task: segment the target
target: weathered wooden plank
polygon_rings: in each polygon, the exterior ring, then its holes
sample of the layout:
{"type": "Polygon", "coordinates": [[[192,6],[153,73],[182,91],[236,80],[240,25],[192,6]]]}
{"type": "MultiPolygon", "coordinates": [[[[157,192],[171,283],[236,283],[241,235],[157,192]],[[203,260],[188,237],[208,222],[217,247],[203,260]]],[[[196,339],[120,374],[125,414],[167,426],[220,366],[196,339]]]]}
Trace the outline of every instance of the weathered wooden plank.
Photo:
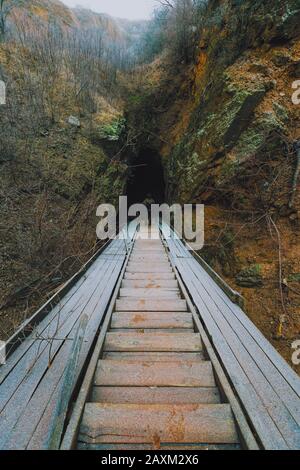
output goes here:
{"type": "MultiPolygon", "coordinates": [[[[110,244],[116,245],[117,241],[116,240],[112,241],[110,240],[105,243],[82,267],[79,271],[72,276],[69,280],[60,287],[56,293],[29,318],[25,320],[8,340],[6,343],[6,355],[8,359],[24,341],[45,319],[54,310],[56,305],[61,302],[62,299],[66,300],[68,297],[73,287],[78,287],[80,281],[84,281],[86,275],[90,275],[94,267],[97,263],[99,256],[108,250],[110,244]]],[[[15,360],[17,355],[14,355],[15,360]]]]}
{"type": "MultiPolygon", "coordinates": [[[[93,312],[87,327],[85,336],[88,340],[84,341],[80,352],[78,372],[81,372],[82,368],[91,349],[91,338],[94,339],[99,330],[99,326],[103,317],[115,285],[117,281],[123,264],[123,260],[118,260],[114,268],[111,272],[111,274],[107,279],[102,296],[98,290],[98,296],[95,296],[95,301],[93,309],[93,312]]],[[[53,420],[53,411],[55,408],[56,398],[53,397],[42,416],[38,425],[32,436],[28,445],[28,449],[48,449],[48,440],[49,418],[53,420]]],[[[50,384],[52,381],[51,377],[47,377],[50,384]]]]}
{"type": "Polygon", "coordinates": [[[182,312],[187,311],[187,305],[185,300],[178,299],[174,300],[169,299],[167,300],[161,299],[163,300],[136,299],[138,300],[125,298],[116,301],[116,311],[121,312],[121,311],[134,312],[157,311],[178,312],[178,311],[182,312]]]}
{"type": "MultiPolygon", "coordinates": [[[[46,350],[39,360],[34,364],[34,371],[27,375],[21,386],[17,389],[16,393],[9,403],[9,408],[6,407],[4,411],[6,419],[1,421],[0,427],[4,426],[6,429],[5,439],[9,436],[8,431],[17,420],[19,421],[12,434],[13,436],[10,441],[14,447],[17,443],[17,435],[19,444],[23,448],[31,437],[29,427],[33,430],[45,408],[48,402],[46,393],[51,394],[57,383],[51,374],[57,375],[59,381],[69,354],[69,348],[62,350],[65,354],[60,356],[59,362],[60,368],[60,372],[56,370],[53,366],[56,362],[56,357],[50,369],[48,369],[48,356],[46,350]],[[35,388],[43,376],[42,382],[47,384],[44,389],[40,382],[38,389],[35,388]],[[26,406],[26,411],[23,415],[22,414],[26,406]],[[14,406],[18,402],[18,407],[14,406]]],[[[85,313],[91,317],[99,300],[99,296],[105,289],[106,284],[103,283],[101,277],[99,277],[99,286],[101,282],[101,288],[99,289],[98,284],[94,284],[91,296],[89,300],[89,304],[82,305],[78,313],[80,315],[83,307],[85,313]]],[[[67,338],[79,319],[78,315],[76,320],[70,321],[67,331],[64,327],[59,330],[62,339],[53,346],[53,355],[63,342],[69,343],[67,338]]],[[[89,325],[86,330],[84,347],[81,353],[92,344],[93,337],[88,336],[92,333],[89,325]]],[[[110,260],[109,265],[115,268],[122,265],[122,261],[118,259],[112,263],[110,260]]],[[[100,315],[98,321],[102,320],[100,315]]]]}
{"type": "Polygon", "coordinates": [[[126,272],[124,276],[124,280],[152,280],[156,281],[161,280],[174,280],[175,276],[174,272],[166,273],[132,273],[126,272]]]}
{"type": "Polygon", "coordinates": [[[198,362],[204,360],[204,356],[202,352],[192,353],[194,352],[150,352],[104,352],[102,358],[104,359],[115,360],[119,361],[124,360],[128,362],[138,362],[136,361],[142,362],[146,360],[152,361],[163,362],[198,362]]]}
{"type": "Polygon", "coordinates": [[[241,446],[238,444],[185,444],[181,445],[177,444],[176,445],[168,444],[163,443],[156,447],[155,444],[117,444],[95,444],[81,443],[81,441],[78,445],[78,450],[103,451],[103,450],[114,451],[126,451],[135,450],[133,451],[158,450],[164,451],[168,450],[179,451],[189,450],[194,451],[198,450],[203,451],[233,451],[241,450],[241,446]]]}
{"type": "Polygon", "coordinates": [[[115,312],[112,317],[111,328],[181,328],[193,328],[193,323],[192,314],[187,312],[185,313],[181,312],[181,313],[166,312],[162,314],[159,312],[138,312],[134,313],[128,312],[123,312],[121,313],[115,312]]]}
{"type": "Polygon", "coordinates": [[[84,337],[85,331],[88,321],[88,316],[84,313],[80,319],[77,332],[73,342],[69,360],[67,361],[65,374],[64,372],[62,387],[60,395],[53,418],[54,423],[52,429],[49,430],[49,444],[48,448],[52,450],[58,450],[60,445],[63,430],[69,404],[75,384],[78,364],[80,351],[84,337]]]}
{"type": "MultiPolygon", "coordinates": [[[[88,270],[70,291],[67,295],[62,298],[60,303],[56,305],[53,309],[45,318],[34,330],[30,336],[22,343],[18,347],[11,357],[9,357],[7,363],[0,368],[0,385],[14,368],[14,372],[19,370],[25,372],[28,362],[30,369],[32,366],[32,358],[36,358],[37,352],[41,352],[47,344],[47,338],[51,338],[58,329],[57,325],[61,326],[64,322],[73,312],[77,305],[83,302],[84,298],[83,293],[88,291],[90,285],[97,280],[100,270],[104,273],[108,263],[108,259],[112,260],[112,258],[106,256],[113,250],[119,249],[121,254],[124,250],[124,247],[120,240],[114,240],[105,250],[101,256],[92,264],[88,270]],[[26,364],[18,362],[25,357],[26,364]],[[44,344],[41,344],[43,339],[44,344]]],[[[18,371],[17,375],[22,376],[18,371]]],[[[14,384],[15,389],[18,384],[14,384]]],[[[3,396],[2,392],[0,396],[3,396]]]]}
{"type": "Polygon", "coordinates": [[[123,328],[119,329],[112,329],[111,332],[128,333],[145,334],[150,333],[154,333],[159,335],[161,334],[165,335],[168,334],[189,333],[194,333],[194,328],[174,328],[176,329],[171,328],[167,329],[163,328],[161,329],[157,328],[151,329],[153,328],[143,328],[135,329],[137,328],[132,329],[128,328],[123,328]]]}
{"type": "MultiPolygon", "coordinates": [[[[176,258],[176,264],[184,280],[187,284],[194,302],[197,306],[205,323],[211,337],[222,359],[222,361],[234,385],[237,392],[241,398],[244,405],[263,444],[268,449],[287,449],[288,447],[279,430],[269,415],[267,410],[262,403],[253,385],[249,380],[237,359],[224,339],[222,332],[218,327],[198,292],[198,287],[199,283],[184,265],[181,259],[176,258]]],[[[173,242],[168,240],[168,244],[171,251],[173,251],[173,242]]]]}
{"type": "MultiPolygon", "coordinates": [[[[140,239],[138,233],[134,246],[144,245],[148,246],[153,245],[157,245],[162,246],[162,242],[159,236],[159,231],[155,231],[151,232],[151,234],[156,236],[159,238],[151,239],[140,239]]],[[[147,231],[141,233],[143,233],[150,234],[150,233],[147,229],[147,231]]]]}
{"type": "MultiPolygon", "coordinates": [[[[63,450],[69,450],[75,447],[77,440],[77,434],[79,430],[81,420],[84,409],[85,403],[87,400],[92,387],[92,382],[99,358],[103,352],[105,336],[111,320],[115,302],[124,274],[128,258],[127,256],[113,293],[109,300],[109,304],[103,324],[98,336],[96,344],[94,349],[83,380],[81,388],[77,396],[76,403],[72,409],[72,411],[60,448],[63,450]]],[[[128,256],[130,255],[130,249],[129,247],[128,256]]]]}
{"type": "Polygon", "coordinates": [[[166,252],[164,248],[160,246],[155,247],[157,246],[148,247],[144,246],[145,247],[134,247],[132,253],[133,254],[135,254],[140,253],[138,254],[148,253],[165,254],[166,252]]]}
{"type": "Polygon", "coordinates": [[[180,334],[158,335],[154,333],[152,334],[141,334],[107,333],[104,350],[107,351],[126,351],[141,352],[145,351],[158,352],[197,352],[202,350],[201,344],[200,335],[195,333],[180,334]]]}
{"type": "Polygon", "coordinates": [[[156,256],[165,256],[166,254],[166,252],[164,248],[158,247],[156,248],[154,247],[150,249],[146,248],[133,248],[132,253],[132,255],[144,255],[149,256],[150,254],[156,256]]]}
{"type": "Polygon", "coordinates": [[[236,395],[234,390],[229,382],[225,372],[209,339],[201,321],[184,285],[180,276],[177,276],[177,280],[184,296],[186,296],[188,306],[193,316],[193,320],[195,325],[195,330],[199,332],[205,349],[206,358],[211,361],[214,371],[215,377],[223,398],[223,402],[230,404],[236,423],[240,438],[240,441],[244,449],[253,450],[259,450],[260,447],[256,437],[250,427],[246,416],[236,395]]]}
{"type": "Polygon", "coordinates": [[[152,443],[156,441],[164,442],[197,443],[239,443],[231,411],[230,406],[225,404],[207,405],[133,405],[88,403],[86,405],[80,432],[79,440],[83,442],[98,443],[105,442],[114,443],[152,443]]]}
{"type": "Polygon", "coordinates": [[[134,261],[135,262],[140,263],[144,261],[146,262],[149,261],[155,261],[160,262],[164,261],[168,262],[169,260],[165,252],[165,254],[142,253],[142,255],[140,252],[136,251],[137,252],[133,253],[132,254],[130,257],[130,261],[134,261]]]}
{"type": "MultiPolygon", "coordinates": [[[[72,304],[69,303],[67,307],[60,312],[55,321],[51,322],[48,328],[43,332],[42,339],[36,339],[34,344],[28,351],[19,361],[0,388],[0,413],[9,401],[13,398],[10,406],[14,415],[18,410],[26,405],[26,400],[25,389],[30,396],[31,386],[34,391],[37,382],[47,369],[49,364],[49,353],[52,358],[55,353],[72,329],[78,318],[82,310],[88,302],[92,294],[97,288],[97,284],[93,286],[94,278],[91,278],[85,285],[85,294],[81,293],[72,299],[72,304]],[[20,402],[18,408],[15,407],[14,402],[20,402]]],[[[108,266],[107,261],[103,265],[100,265],[101,270],[97,274],[101,283],[101,274],[103,267],[108,266]]],[[[105,275],[107,269],[104,269],[103,276],[105,275]]],[[[2,419],[0,422],[0,432],[1,430],[2,419]]],[[[9,427],[5,420],[5,427],[9,427]]]]}
{"type": "Polygon", "coordinates": [[[272,382],[276,390],[299,425],[300,425],[300,379],[281,357],[278,358],[278,353],[255,326],[246,316],[239,306],[235,305],[221,290],[218,286],[214,285],[208,275],[204,271],[203,276],[203,284],[205,283],[207,292],[215,292],[214,301],[226,319],[229,320],[233,328],[242,340],[244,345],[250,354],[259,362],[260,368],[268,380],[272,382]],[[286,375],[290,378],[292,383],[288,382],[286,375]]]}
{"type": "Polygon", "coordinates": [[[203,403],[210,404],[215,404],[220,403],[220,396],[217,387],[129,387],[116,387],[94,386],[91,398],[92,402],[104,403],[155,404],[199,404],[203,403]]]}
{"type": "Polygon", "coordinates": [[[194,387],[214,387],[216,386],[213,374],[211,363],[206,361],[200,362],[183,363],[173,362],[165,363],[151,362],[146,360],[141,363],[136,363],[121,361],[100,360],[96,371],[94,384],[98,386],[142,386],[148,387],[155,386],[194,387]]]}
{"type": "Polygon", "coordinates": [[[39,421],[40,417],[47,405],[54,395],[56,398],[56,403],[59,398],[59,394],[60,390],[58,385],[64,374],[65,368],[61,366],[60,359],[62,359],[66,353],[70,353],[72,345],[72,341],[66,341],[61,348],[51,368],[52,381],[51,386],[45,381],[41,381],[39,385],[32,395],[31,402],[34,403],[34,407],[30,406],[30,402],[20,415],[12,427],[12,423],[1,440],[1,450],[24,450],[26,447],[39,421]]]}
{"type": "MultiPolygon", "coordinates": [[[[269,376],[264,360],[261,354],[259,348],[256,348],[254,356],[250,355],[246,348],[247,344],[250,348],[254,346],[249,344],[248,339],[237,323],[232,314],[227,321],[224,315],[226,311],[226,305],[222,304],[220,309],[208,292],[206,286],[199,282],[198,289],[207,305],[211,311],[214,318],[218,323],[226,340],[248,376],[253,384],[270,415],[278,425],[286,441],[291,448],[300,448],[300,426],[289,411],[291,404],[286,407],[277,392],[279,374],[269,376]],[[273,385],[268,381],[264,373],[273,380],[273,385]]],[[[300,400],[296,400],[292,397],[296,403],[293,409],[296,413],[300,411],[300,400]],[[296,406],[298,401],[298,411],[296,406]]]]}
{"type": "Polygon", "coordinates": [[[127,298],[158,298],[156,299],[165,298],[175,299],[182,297],[178,288],[125,288],[121,288],[119,294],[120,299],[124,297],[127,298]]]}
{"type": "Polygon", "coordinates": [[[178,284],[176,280],[150,280],[152,279],[146,280],[128,280],[124,279],[121,286],[123,288],[174,288],[178,288],[178,284]]]}
{"type": "Polygon", "coordinates": [[[134,245],[134,249],[143,249],[147,250],[156,248],[159,249],[164,249],[163,245],[162,245],[161,241],[154,241],[148,240],[150,241],[144,240],[145,241],[139,240],[137,240],[134,245]]]}
{"type": "MultiPolygon", "coordinates": [[[[53,309],[35,329],[29,337],[22,343],[18,347],[11,357],[10,356],[5,364],[0,367],[0,386],[6,378],[24,356],[28,352],[30,348],[37,348],[32,357],[36,357],[38,342],[39,344],[38,338],[45,338],[49,336],[49,329],[51,324],[55,326],[55,331],[57,323],[58,316],[61,324],[63,321],[64,308],[68,308],[69,312],[72,312],[74,307],[82,296],[82,294],[78,295],[78,291],[82,285],[84,289],[88,283],[87,279],[90,280],[95,277],[105,262],[105,260],[99,258],[91,267],[84,277],[83,276],[63,299],[53,309]]],[[[24,364],[22,364],[20,370],[24,370],[24,364]]]]}
{"type": "Polygon", "coordinates": [[[164,255],[159,257],[159,259],[154,260],[152,259],[154,258],[149,255],[145,260],[145,258],[140,260],[134,260],[134,259],[136,255],[132,254],[129,260],[129,264],[150,266],[166,266],[171,267],[171,264],[168,258],[164,255]]]}
{"type": "Polygon", "coordinates": [[[169,265],[165,264],[160,264],[160,265],[153,263],[147,265],[144,263],[129,263],[127,268],[127,272],[136,273],[158,273],[156,274],[163,273],[172,273],[172,269],[169,265]]]}

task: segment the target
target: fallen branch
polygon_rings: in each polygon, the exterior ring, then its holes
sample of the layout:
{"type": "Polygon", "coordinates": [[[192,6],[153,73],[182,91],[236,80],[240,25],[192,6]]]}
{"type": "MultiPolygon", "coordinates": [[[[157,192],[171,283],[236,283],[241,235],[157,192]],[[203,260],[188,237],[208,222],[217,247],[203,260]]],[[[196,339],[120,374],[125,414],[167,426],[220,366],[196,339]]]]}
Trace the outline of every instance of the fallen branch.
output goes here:
{"type": "Polygon", "coordinates": [[[289,209],[293,208],[294,202],[295,197],[297,189],[299,176],[300,172],[300,141],[295,142],[295,149],[297,161],[296,162],[296,166],[293,178],[292,189],[290,198],[289,203],[289,209]]]}
{"type": "Polygon", "coordinates": [[[278,255],[279,277],[279,288],[282,307],[284,313],[280,318],[278,330],[278,336],[282,338],[282,328],[288,314],[285,304],[284,297],[284,292],[283,288],[284,282],[282,272],[282,255],[281,240],[281,236],[279,230],[277,226],[270,215],[268,215],[268,220],[275,230],[277,238],[278,244],[278,255]]]}

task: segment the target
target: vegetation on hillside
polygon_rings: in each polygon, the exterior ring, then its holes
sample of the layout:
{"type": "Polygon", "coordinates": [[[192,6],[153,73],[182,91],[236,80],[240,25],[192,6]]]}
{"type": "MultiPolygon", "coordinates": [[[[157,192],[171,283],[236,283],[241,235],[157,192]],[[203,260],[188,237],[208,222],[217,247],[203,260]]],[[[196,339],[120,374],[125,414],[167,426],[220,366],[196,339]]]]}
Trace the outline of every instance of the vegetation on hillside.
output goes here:
{"type": "Polygon", "coordinates": [[[155,16],[144,39],[146,46],[130,87],[130,95],[127,105],[128,125],[137,134],[136,148],[142,148],[145,141],[159,154],[163,165],[166,185],[166,199],[170,202],[206,202],[206,243],[202,254],[212,266],[245,296],[247,313],[286,358],[290,361],[291,344],[299,332],[299,286],[295,280],[300,269],[299,234],[298,236],[300,206],[299,191],[299,107],[292,103],[293,82],[300,78],[300,5],[296,0],[248,1],[165,1],[161,0],[162,8],[155,16]]]}
{"type": "Polygon", "coordinates": [[[290,345],[299,333],[300,252],[299,229],[300,200],[298,195],[300,159],[299,108],[291,102],[292,83],[300,77],[300,9],[298,0],[160,0],[151,22],[131,22],[97,14],[81,8],[70,10],[57,0],[31,0],[24,5],[21,1],[0,0],[0,24],[5,11],[5,27],[0,28],[0,78],[7,83],[7,106],[0,108],[0,174],[1,260],[0,336],[7,335],[70,275],[84,262],[95,245],[95,208],[101,202],[115,202],[136,177],[140,158],[146,151],[148,160],[155,157],[155,168],[163,167],[166,188],[165,199],[169,202],[206,202],[206,242],[202,256],[245,296],[247,313],[286,358],[290,360],[290,345]],[[5,4],[14,7],[4,11],[5,4]]]}
{"type": "Polygon", "coordinates": [[[23,9],[23,2],[6,2],[13,7],[6,16],[5,35],[0,45],[0,77],[7,85],[7,104],[0,107],[0,207],[1,227],[0,250],[1,254],[0,289],[0,337],[4,338],[11,334],[21,321],[50,295],[90,257],[97,244],[96,235],[96,208],[102,201],[116,203],[126,184],[126,165],[113,158],[122,145],[121,140],[123,107],[118,85],[118,74],[129,66],[125,52],[129,39],[113,20],[95,15],[94,27],[90,27],[91,12],[70,11],[59,2],[31,0],[23,9]]]}

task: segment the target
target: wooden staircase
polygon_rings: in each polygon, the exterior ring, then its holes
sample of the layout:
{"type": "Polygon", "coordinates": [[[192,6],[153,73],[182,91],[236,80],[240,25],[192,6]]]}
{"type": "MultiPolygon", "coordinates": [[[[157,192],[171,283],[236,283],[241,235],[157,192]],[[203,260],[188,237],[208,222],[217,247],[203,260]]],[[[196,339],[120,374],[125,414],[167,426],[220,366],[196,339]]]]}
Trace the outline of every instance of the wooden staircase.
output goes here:
{"type": "Polygon", "coordinates": [[[203,351],[201,337],[197,330],[186,300],[183,296],[163,243],[157,231],[158,240],[136,240],[124,276],[94,378],[93,388],[85,407],[78,437],[78,449],[239,449],[240,443],[230,404],[222,402],[211,362],[207,360],[203,351]]]}

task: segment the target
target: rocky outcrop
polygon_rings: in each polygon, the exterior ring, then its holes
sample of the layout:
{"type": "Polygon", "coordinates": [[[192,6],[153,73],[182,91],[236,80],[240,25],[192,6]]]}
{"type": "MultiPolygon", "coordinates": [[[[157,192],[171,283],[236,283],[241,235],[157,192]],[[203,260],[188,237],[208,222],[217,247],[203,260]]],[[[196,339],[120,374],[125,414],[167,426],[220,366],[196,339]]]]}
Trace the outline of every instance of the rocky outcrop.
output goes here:
{"type": "Polygon", "coordinates": [[[214,28],[206,28],[203,32],[200,47],[199,62],[195,69],[193,110],[190,115],[188,127],[175,146],[170,147],[165,158],[166,172],[169,184],[168,199],[174,201],[195,201],[212,195],[232,182],[237,174],[241,175],[247,162],[263,153],[272,151],[275,157],[284,158],[283,148],[296,126],[296,111],[291,104],[291,74],[295,76],[299,62],[300,6],[298,1],[278,1],[266,2],[228,1],[226,2],[211,2],[210,21],[214,24],[214,28]]]}
{"type": "MultiPolygon", "coordinates": [[[[152,64],[154,70],[151,79],[152,88],[145,86],[144,95],[140,94],[133,111],[138,120],[131,117],[135,128],[139,128],[142,138],[146,138],[160,153],[164,164],[167,187],[167,199],[171,202],[193,202],[226,196],[230,193],[237,177],[242,179],[244,172],[249,173],[249,166],[270,154],[274,160],[279,159],[286,160],[287,146],[300,136],[297,121],[297,110],[291,101],[292,90],[291,86],[298,73],[300,57],[300,6],[297,0],[273,0],[268,2],[227,0],[210,0],[196,52],[197,58],[196,64],[187,69],[179,68],[179,78],[174,79],[175,70],[166,62],[152,64]]],[[[270,181],[261,181],[262,185],[270,185],[270,181]]]]}
{"type": "Polygon", "coordinates": [[[261,287],[263,286],[263,280],[261,274],[261,269],[260,265],[256,264],[257,265],[254,265],[244,269],[237,275],[236,280],[237,285],[239,286],[248,288],[261,287]]]}
{"type": "Polygon", "coordinates": [[[168,202],[191,203],[205,202],[205,245],[200,254],[228,283],[241,292],[245,300],[245,308],[250,318],[271,341],[277,336],[283,313],[287,316],[283,329],[282,339],[276,341],[275,347],[290,361],[290,342],[299,337],[299,289],[297,285],[299,269],[299,221],[300,207],[299,188],[294,194],[293,190],[297,169],[296,142],[300,140],[299,107],[292,103],[292,83],[300,77],[300,0],[221,0],[209,0],[195,54],[197,62],[188,66],[176,63],[164,55],[142,70],[143,77],[130,97],[128,117],[131,128],[159,154],[163,163],[166,185],[166,198],[168,202]]]}

